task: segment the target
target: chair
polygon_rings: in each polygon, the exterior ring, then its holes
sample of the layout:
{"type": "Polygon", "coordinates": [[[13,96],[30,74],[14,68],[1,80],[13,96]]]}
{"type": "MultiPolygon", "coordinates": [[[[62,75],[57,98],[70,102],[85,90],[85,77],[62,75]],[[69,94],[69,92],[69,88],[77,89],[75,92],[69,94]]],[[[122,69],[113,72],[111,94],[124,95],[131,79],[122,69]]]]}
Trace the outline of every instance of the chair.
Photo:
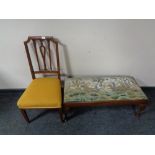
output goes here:
{"type": "Polygon", "coordinates": [[[62,109],[62,97],[61,88],[60,69],[59,58],[58,45],[58,41],[52,37],[48,37],[48,36],[44,37],[38,36],[29,36],[27,40],[27,41],[24,42],[26,53],[32,77],[33,80],[24,92],[20,98],[17,103],[17,105],[25,119],[30,124],[30,120],[26,112],[27,109],[58,109],[59,111],[61,121],[64,121],[64,117],[62,109]],[[37,77],[35,77],[39,75],[41,76],[37,77]],[[31,60],[36,60],[37,61],[33,61],[31,60]]]}

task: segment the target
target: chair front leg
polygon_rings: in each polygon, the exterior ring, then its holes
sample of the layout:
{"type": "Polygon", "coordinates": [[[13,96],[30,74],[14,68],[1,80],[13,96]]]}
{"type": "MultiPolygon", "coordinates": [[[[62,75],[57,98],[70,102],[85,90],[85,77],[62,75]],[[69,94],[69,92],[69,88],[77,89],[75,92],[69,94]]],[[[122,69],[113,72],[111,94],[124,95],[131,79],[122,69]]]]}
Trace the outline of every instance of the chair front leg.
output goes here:
{"type": "Polygon", "coordinates": [[[64,112],[63,114],[63,109],[61,108],[59,109],[59,113],[61,121],[61,122],[65,122],[66,118],[64,112]]]}
{"type": "Polygon", "coordinates": [[[30,121],[26,112],[26,110],[20,109],[21,112],[25,120],[29,123],[30,123],[30,121]]]}

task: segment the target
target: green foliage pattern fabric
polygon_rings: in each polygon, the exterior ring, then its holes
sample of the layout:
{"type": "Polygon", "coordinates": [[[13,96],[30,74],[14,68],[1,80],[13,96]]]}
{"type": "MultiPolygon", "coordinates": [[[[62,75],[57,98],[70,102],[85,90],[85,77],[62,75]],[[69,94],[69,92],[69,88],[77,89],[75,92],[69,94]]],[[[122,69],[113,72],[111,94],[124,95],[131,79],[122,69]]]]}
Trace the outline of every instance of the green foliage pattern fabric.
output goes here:
{"type": "Polygon", "coordinates": [[[80,77],[68,78],[65,80],[64,97],[64,102],[96,102],[101,101],[120,100],[144,100],[148,98],[146,96],[136,82],[134,78],[130,76],[103,76],[101,77],[80,77]]]}

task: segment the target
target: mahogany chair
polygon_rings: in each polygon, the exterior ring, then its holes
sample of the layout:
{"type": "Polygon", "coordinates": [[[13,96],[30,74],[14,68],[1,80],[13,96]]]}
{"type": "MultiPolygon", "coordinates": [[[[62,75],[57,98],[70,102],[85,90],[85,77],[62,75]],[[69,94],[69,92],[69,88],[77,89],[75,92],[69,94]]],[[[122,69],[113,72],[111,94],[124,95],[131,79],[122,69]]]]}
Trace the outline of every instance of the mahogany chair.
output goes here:
{"type": "Polygon", "coordinates": [[[27,56],[30,69],[32,77],[33,80],[24,92],[20,98],[17,103],[17,105],[24,117],[27,122],[30,123],[30,120],[26,112],[27,109],[58,109],[60,116],[62,122],[65,118],[63,113],[62,106],[62,95],[61,88],[60,69],[59,56],[58,45],[58,41],[52,37],[47,36],[43,37],[39,36],[29,36],[27,40],[24,42],[26,54],[27,56]],[[39,75],[43,75],[40,77],[35,77],[39,75]]]}

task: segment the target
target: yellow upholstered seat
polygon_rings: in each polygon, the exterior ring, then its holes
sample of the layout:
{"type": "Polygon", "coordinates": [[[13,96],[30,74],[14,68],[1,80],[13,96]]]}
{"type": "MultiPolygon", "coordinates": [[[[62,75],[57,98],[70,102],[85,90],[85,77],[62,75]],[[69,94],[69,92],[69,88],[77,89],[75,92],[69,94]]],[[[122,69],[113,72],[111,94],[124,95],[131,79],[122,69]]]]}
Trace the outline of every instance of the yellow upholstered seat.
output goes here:
{"type": "Polygon", "coordinates": [[[17,106],[21,109],[46,108],[61,108],[61,84],[59,79],[57,78],[38,78],[33,80],[23,94],[18,101],[17,106]]]}

